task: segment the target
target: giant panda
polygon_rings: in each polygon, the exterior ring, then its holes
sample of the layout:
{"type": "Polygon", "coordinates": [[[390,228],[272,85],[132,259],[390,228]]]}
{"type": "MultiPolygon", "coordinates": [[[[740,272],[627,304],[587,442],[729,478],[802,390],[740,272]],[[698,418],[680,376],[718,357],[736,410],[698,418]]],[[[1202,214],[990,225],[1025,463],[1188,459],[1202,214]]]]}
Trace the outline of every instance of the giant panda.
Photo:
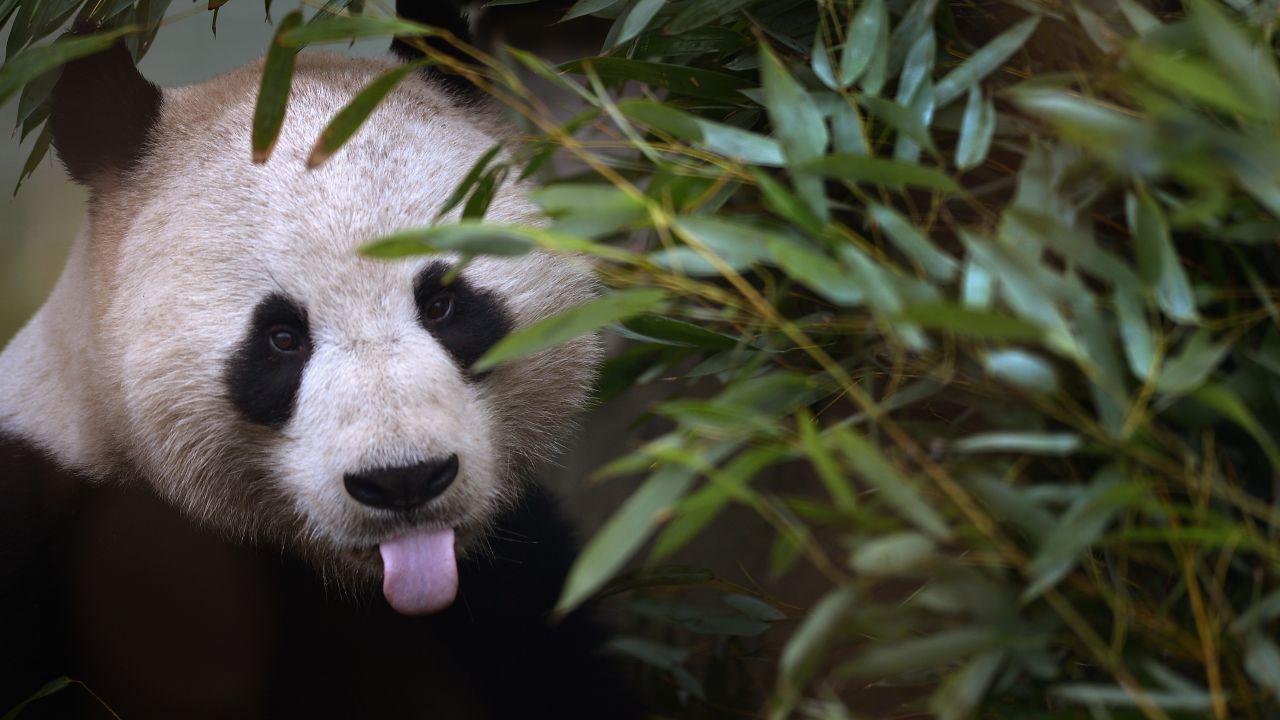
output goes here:
{"type": "MultiPolygon", "coordinates": [[[[308,170],[306,158],[324,126],[364,85],[402,60],[359,59],[304,52],[298,58],[283,130],[267,163],[254,164],[248,145],[261,62],[190,87],[161,90],[141,77],[123,45],[66,66],[51,98],[53,145],[71,177],[89,189],[88,211],[61,278],[45,304],[0,354],[0,713],[63,674],[78,682],[27,707],[22,717],[219,718],[384,718],[627,717],[632,703],[600,649],[603,633],[589,617],[550,615],[575,547],[552,498],[528,478],[553,452],[586,396],[601,349],[587,336],[481,374],[470,366],[506,333],[584,301],[595,292],[589,271],[571,259],[536,252],[519,258],[476,258],[453,280],[451,255],[387,262],[360,257],[359,245],[407,226],[428,224],[474,161],[509,132],[492,109],[455,79],[427,73],[400,84],[347,145],[320,167],[308,170]]],[[[501,188],[488,212],[492,221],[537,223],[539,214],[517,183],[501,188]]],[[[450,3],[426,2],[415,18],[465,31],[450,3]]]]}

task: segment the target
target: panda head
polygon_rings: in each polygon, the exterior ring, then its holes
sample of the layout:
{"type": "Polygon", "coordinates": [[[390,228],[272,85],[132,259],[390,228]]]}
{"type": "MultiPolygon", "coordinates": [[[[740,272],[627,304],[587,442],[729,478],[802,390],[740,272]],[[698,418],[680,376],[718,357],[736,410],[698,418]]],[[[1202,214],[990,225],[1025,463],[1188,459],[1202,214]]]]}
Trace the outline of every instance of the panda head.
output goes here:
{"type": "MultiPolygon", "coordinates": [[[[199,520],[243,539],[277,542],[313,562],[324,575],[352,583],[382,580],[387,599],[402,613],[430,612],[450,604],[457,588],[456,555],[482,551],[485,529],[518,498],[522,476],[550,454],[585,395],[600,349],[587,337],[479,375],[473,361],[510,331],[586,300],[594,292],[589,273],[570,259],[537,253],[514,259],[477,258],[450,280],[456,257],[444,255],[392,262],[361,257],[360,245],[407,226],[431,224],[446,198],[481,154],[503,138],[504,129],[488,110],[423,76],[404,81],[376,110],[354,138],[322,166],[308,170],[306,158],[326,123],[365,85],[395,62],[309,54],[299,55],[283,130],[268,162],[254,164],[248,138],[262,65],[253,65],[198,85],[161,91],[139,76],[123,46],[67,66],[55,92],[51,119],[55,146],[72,176],[91,189],[88,219],[64,281],[46,310],[48,324],[84,333],[77,347],[86,357],[80,436],[92,438],[75,463],[92,472],[130,473],[199,520]]],[[[494,222],[537,223],[539,214],[514,183],[496,195],[488,215],[494,222]]]]}

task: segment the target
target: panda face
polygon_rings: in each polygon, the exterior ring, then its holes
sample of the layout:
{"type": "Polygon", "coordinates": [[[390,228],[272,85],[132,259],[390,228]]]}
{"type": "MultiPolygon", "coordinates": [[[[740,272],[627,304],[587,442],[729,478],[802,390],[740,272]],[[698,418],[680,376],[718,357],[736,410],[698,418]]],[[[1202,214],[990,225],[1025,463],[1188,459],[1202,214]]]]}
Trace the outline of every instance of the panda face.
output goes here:
{"type": "MultiPolygon", "coordinates": [[[[501,139],[501,127],[483,111],[463,105],[423,81],[403,82],[345,147],[319,168],[307,169],[305,160],[325,124],[356,92],[392,63],[302,54],[298,63],[285,125],[269,162],[252,164],[247,142],[261,66],[252,66],[200,85],[164,92],[144,151],[130,169],[95,180],[88,245],[94,351],[92,433],[104,439],[96,463],[122,463],[192,515],[233,535],[276,540],[319,565],[329,576],[354,581],[381,577],[392,604],[408,612],[436,609],[445,601],[415,583],[442,570],[454,551],[476,552],[484,530],[516,499],[523,474],[554,451],[568,419],[582,403],[599,353],[595,339],[584,338],[480,375],[470,369],[476,359],[509,331],[586,300],[594,290],[587,271],[569,259],[536,253],[513,259],[477,258],[446,283],[457,257],[442,255],[391,262],[361,257],[359,245],[408,226],[431,224],[445,199],[479,156],[501,139]]],[[[496,195],[488,220],[537,224],[539,215],[516,185],[496,195]]]]}

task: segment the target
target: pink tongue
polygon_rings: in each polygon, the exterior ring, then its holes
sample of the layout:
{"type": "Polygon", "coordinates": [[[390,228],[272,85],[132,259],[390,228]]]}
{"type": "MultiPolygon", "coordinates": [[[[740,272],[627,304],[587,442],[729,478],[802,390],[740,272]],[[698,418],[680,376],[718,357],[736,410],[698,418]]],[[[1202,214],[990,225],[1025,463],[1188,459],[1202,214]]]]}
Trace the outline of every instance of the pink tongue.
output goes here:
{"type": "Polygon", "coordinates": [[[416,531],[381,544],[380,550],[384,565],[383,591],[388,603],[398,612],[404,615],[422,615],[439,611],[449,607],[454,601],[458,585],[457,569],[454,545],[455,534],[453,529],[416,531]]]}

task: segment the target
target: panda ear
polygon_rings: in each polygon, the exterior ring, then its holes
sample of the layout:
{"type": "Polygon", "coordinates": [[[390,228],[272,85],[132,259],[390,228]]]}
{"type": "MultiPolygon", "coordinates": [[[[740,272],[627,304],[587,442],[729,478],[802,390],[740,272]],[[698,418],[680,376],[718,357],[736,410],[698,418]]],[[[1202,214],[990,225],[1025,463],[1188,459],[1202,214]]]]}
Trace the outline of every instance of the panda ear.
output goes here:
{"type": "Polygon", "coordinates": [[[101,173],[127,171],[142,155],[151,129],[160,114],[161,90],[141,76],[124,42],[120,42],[100,53],[75,60],[65,66],[52,93],[49,123],[55,149],[73,179],[88,186],[101,173]]]}
{"type": "MultiPolygon", "coordinates": [[[[452,0],[396,0],[396,12],[401,18],[447,30],[458,39],[468,44],[472,42],[470,15],[463,2],[452,0]]],[[[419,39],[433,49],[474,66],[474,59],[444,39],[436,37],[428,37],[419,39]]],[[[394,38],[390,50],[405,61],[417,60],[424,54],[401,38],[394,38]]],[[[471,83],[459,75],[433,70],[432,74],[456,90],[467,92],[476,90],[471,83]]]]}

